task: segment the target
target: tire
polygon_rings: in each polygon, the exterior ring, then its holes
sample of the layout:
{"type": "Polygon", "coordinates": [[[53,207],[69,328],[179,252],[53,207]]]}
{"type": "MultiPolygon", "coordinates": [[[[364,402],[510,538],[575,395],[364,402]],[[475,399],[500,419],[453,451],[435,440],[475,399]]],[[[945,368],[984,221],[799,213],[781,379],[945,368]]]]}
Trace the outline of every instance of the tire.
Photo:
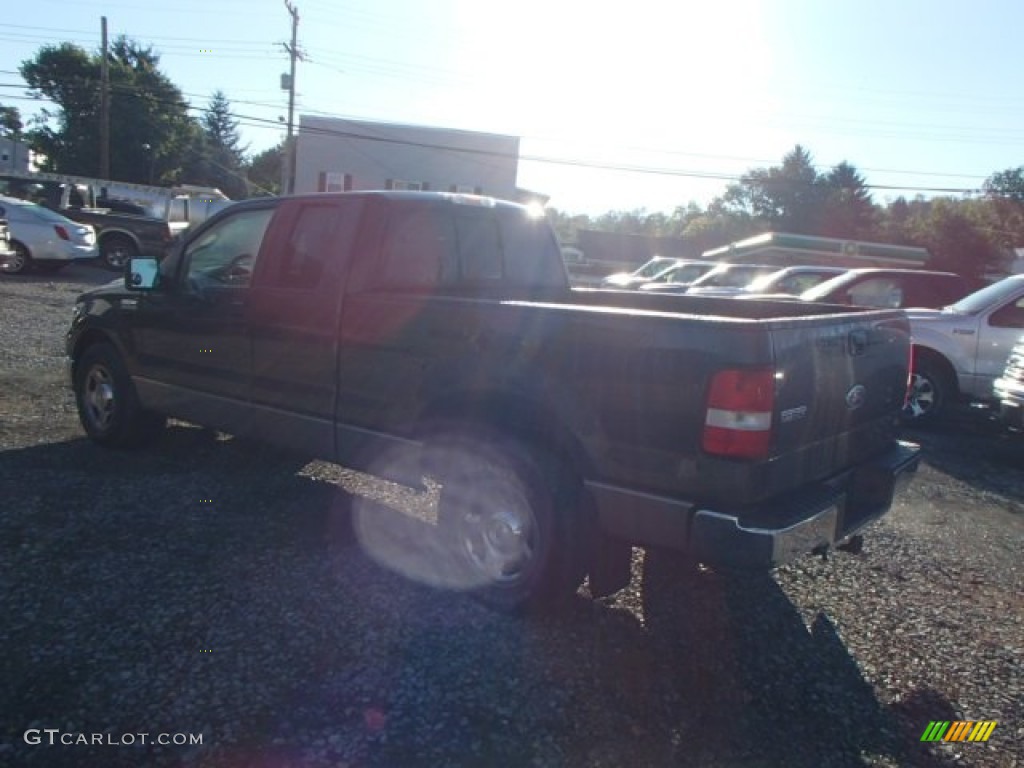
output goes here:
{"type": "Polygon", "coordinates": [[[98,343],[87,348],[77,362],[74,383],[74,390],[80,421],[86,433],[94,442],[105,447],[119,449],[139,446],[153,439],[164,427],[166,419],[162,416],[143,410],[139,403],[137,394],[121,358],[113,346],[106,343],[98,343]]]}
{"type": "Polygon", "coordinates": [[[137,247],[131,239],[122,235],[112,235],[101,240],[100,247],[100,259],[103,266],[112,271],[123,271],[129,259],[136,257],[139,252],[137,247]]]}
{"type": "Polygon", "coordinates": [[[906,403],[903,410],[903,420],[905,424],[913,426],[925,426],[934,424],[945,411],[949,400],[953,392],[953,388],[946,373],[935,363],[927,359],[916,361],[912,375],[906,403]]]}
{"type": "Polygon", "coordinates": [[[15,253],[14,257],[6,262],[7,265],[1,270],[3,274],[25,274],[32,268],[32,260],[29,252],[26,246],[19,242],[15,241],[11,241],[10,246],[15,253]]]}
{"type": "Polygon", "coordinates": [[[574,594],[584,578],[585,539],[577,510],[578,494],[566,471],[551,471],[557,462],[517,441],[457,433],[443,436],[428,445],[429,472],[441,482],[437,519],[459,568],[466,591],[486,605],[503,612],[518,612],[557,607],[574,594]]]}

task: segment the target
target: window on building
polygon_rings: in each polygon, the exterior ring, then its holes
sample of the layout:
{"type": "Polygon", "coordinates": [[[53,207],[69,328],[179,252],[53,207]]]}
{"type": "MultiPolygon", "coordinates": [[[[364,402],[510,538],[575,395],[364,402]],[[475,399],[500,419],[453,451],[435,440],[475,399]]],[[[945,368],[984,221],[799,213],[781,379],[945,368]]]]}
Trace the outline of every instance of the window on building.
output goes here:
{"type": "Polygon", "coordinates": [[[338,192],[353,190],[353,178],[351,174],[339,172],[325,172],[319,173],[318,188],[318,192],[338,192]]]}
{"type": "Polygon", "coordinates": [[[388,179],[385,188],[402,191],[418,191],[427,190],[429,186],[428,182],[401,180],[397,179],[388,179]]]}

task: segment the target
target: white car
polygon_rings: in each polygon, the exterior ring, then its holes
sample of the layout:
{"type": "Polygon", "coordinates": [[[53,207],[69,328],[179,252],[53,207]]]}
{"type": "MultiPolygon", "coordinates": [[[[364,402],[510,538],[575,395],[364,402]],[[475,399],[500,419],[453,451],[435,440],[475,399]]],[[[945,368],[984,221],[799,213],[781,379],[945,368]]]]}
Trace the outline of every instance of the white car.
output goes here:
{"type": "Polygon", "coordinates": [[[93,226],[75,222],[43,206],[15,198],[0,196],[0,219],[6,219],[10,238],[10,252],[4,254],[0,248],[0,274],[21,274],[32,268],[47,272],[54,272],[75,261],[96,259],[98,255],[97,237],[93,226]]]}
{"type": "Polygon", "coordinates": [[[671,268],[687,261],[683,259],[670,257],[655,256],[633,272],[616,273],[608,276],[602,280],[601,287],[605,288],[618,289],[632,288],[655,279],[671,268]]]}
{"type": "Polygon", "coordinates": [[[913,341],[913,370],[905,417],[917,423],[926,423],[936,419],[952,403],[958,400],[993,401],[993,383],[1003,373],[1012,350],[1024,333],[1024,275],[1013,275],[969,295],[941,310],[907,309],[913,341]]]}

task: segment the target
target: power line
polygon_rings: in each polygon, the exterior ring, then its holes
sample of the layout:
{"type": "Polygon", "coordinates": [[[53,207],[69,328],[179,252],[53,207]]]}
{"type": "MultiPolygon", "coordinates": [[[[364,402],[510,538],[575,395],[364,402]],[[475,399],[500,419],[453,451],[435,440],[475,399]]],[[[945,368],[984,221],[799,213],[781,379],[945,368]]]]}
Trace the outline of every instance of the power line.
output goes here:
{"type": "MultiPolygon", "coordinates": [[[[508,159],[514,157],[518,160],[571,167],[652,175],[734,182],[740,181],[746,173],[711,172],[633,164],[600,162],[538,154],[523,154],[501,153],[489,150],[478,150],[455,146],[390,138],[335,129],[299,125],[299,134],[318,134],[396,144],[477,156],[508,159]]],[[[976,187],[864,184],[867,189],[886,191],[923,192],[952,194],[974,194],[982,191],[976,187]]],[[[232,117],[245,127],[282,129],[279,121],[233,112],[232,117]]],[[[951,178],[981,178],[962,174],[945,174],[929,172],[886,170],[874,170],[880,172],[951,178]]],[[[210,109],[165,99],[153,99],[156,103],[179,107],[193,112],[208,113],[210,109]]],[[[131,83],[112,83],[111,88],[116,91],[130,93],[143,90],[131,83]]],[[[96,83],[91,78],[77,78],[87,87],[96,83]]],[[[259,102],[240,102],[256,106],[278,106],[259,102]]],[[[13,83],[0,83],[0,87],[24,87],[13,83]]],[[[5,97],[28,101],[39,101],[31,97],[5,97]]],[[[319,113],[332,118],[347,119],[330,113],[319,113]]],[[[696,153],[674,153],[703,157],[713,157],[696,153]]]]}
{"type": "MultiPolygon", "coordinates": [[[[618,163],[599,162],[534,154],[517,154],[467,148],[447,145],[396,139],[333,129],[321,128],[300,125],[298,132],[300,136],[304,134],[325,135],[343,138],[361,139],[485,157],[509,159],[570,167],[651,175],[733,182],[740,182],[747,173],[710,172],[618,163]]],[[[923,192],[966,195],[980,193],[981,189],[974,187],[939,187],[908,185],[866,184],[864,188],[882,191],[923,192]]],[[[232,117],[247,127],[281,129],[278,121],[233,112],[232,117]]],[[[210,109],[158,99],[156,103],[181,106],[190,111],[209,113],[210,109]]],[[[25,96],[24,100],[33,101],[25,96]]],[[[905,171],[907,175],[914,171],[905,171]]]]}

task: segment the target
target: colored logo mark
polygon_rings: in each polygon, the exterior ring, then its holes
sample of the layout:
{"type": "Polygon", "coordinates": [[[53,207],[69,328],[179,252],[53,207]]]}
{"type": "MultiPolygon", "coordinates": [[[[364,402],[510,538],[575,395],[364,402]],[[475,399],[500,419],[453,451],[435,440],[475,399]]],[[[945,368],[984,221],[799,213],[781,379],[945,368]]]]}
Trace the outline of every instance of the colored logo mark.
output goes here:
{"type": "Polygon", "coordinates": [[[935,742],[939,741],[954,742],[970,741],[975,742],[984,742],[988,740],[997,725],[997,721],[931,721],[922,735],[920,741],[925,742],[935,742]]]}

